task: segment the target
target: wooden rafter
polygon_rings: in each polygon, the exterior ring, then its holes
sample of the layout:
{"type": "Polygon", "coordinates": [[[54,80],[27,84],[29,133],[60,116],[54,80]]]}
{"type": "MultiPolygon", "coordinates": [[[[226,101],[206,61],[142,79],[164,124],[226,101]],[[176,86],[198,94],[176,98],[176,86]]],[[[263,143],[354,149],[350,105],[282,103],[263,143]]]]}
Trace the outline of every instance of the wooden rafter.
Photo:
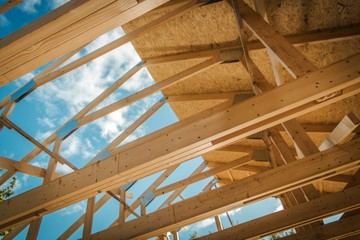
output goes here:
{"type": "MultiPolygon", "coordinates": [[[[98,163],[69,174],[61,178],[62,186],[52,187],[58,185],[58,181],[52,181],[46,186],[37,188],[38,194],[34,196],[37,200],[26,205],[18,206],[27,195],[32,196],[34,190],[13,198],[6,209],[1,209],[7,204],[1,204],[0,208],[4,213],[0,220],[0,224],[4,227],[18,223],[19,217],[24,217],[24,212],[28,213],[26,218],[33,218],[35,214],[40,214],[57,209],[59,206],[53,205],[60,200],[65,206],[94,195],[99,189],[104,190],[112,189],[116,185],[120,185],[128,181],[140,178],[169,167],[169,163],[174,165],[230,143],[254,133],[318,108],[322,107],[359,91],[358,85],[360,80],[356,64],[359,60],[360,56],[357,55],[305,76],[301,81],[296,81],[286,84],[266,93],[230,107],[226,110],[211,114],[204,118],[202,113],[195,117],[201,116],[201,125],[197,125],[196,121],[190,122],[174,131],[168,132],[167,128],[151,134],[150,138],[161,133],[165,133],[150,142],[143,143],[145,137],[122,147],[119,153],[98,163]],[[315,101],[323,96],[343,89],[344,94],[320,103],[315,101]],[[57,189],[56,194],[52,197],[48,195],[46,199],[42,198],[40,193],[48,189],[57,189]],[[254,110],[241,115],[237,114],[243,109],[250,109],[254,110]],[[74,186],[74,181],[78,183],[76,189],[67,187],[69,181],[69,186],[74,186]],[[299,92],[294,90],[301,87],[303,91],[299,92]],[[136,144],[133,148],[125,149],[133,144],[136,144]],[[45,211],[41,206],[47,206],[45,211]],[[264,99],[271,99],[274,101],[268,101],[264,99]],[[329,76],[332,79],[329,83],[329,76]],[[341,73],[337,69],[342,69],[341,73]],[[112,178],[116,176],[116,181],[112,178]]],[[[21,222],[27,219],[22,218],[21,222]]]]}
{"type": "MultiPolygon", "coordinates": [[[[326,151],[311,156],[300,161],[297,161],[244,179],[218,189],[216,189],[186,200],[145,216],[129,222],[120,227],[113,227],[93,235],[92,239],[111,239],[115,238],[126,239],[132,238],[137,239],[142,239],[151,237],[163,232],[175,230],[179,226],[183,226],[241,206],[247,203],[274,195],[308,184],[313,181],[318,180],[330,173],[335,169],[342,169],[346,168],[347,162],[351,165],[356,167],[356,159],[360,159],[360,150],[349,152],[348,150],[359,142],[355,140],[346,144],[338,146],[326,151]],[[299,168],[304,169],[304,171],[298,171],[299,168]],[[339,163],[340,157],[343,164],[339,163]]],[[[353,200],[346,203],[359,207],[359,202],[346,192],[345,197],[353,200]]],[[[360,191],[359,186],[355,186],[350,192],[354,191],[356,192],[360,191]]],[[[333,206],[336,211],[342,211],[333,206]]],[[[334,200],[339,200],[335,196],[334,200]]]]}
{"type": "MultiPolygon", "coordinates": [[[[144,14],[169,1],[170,0],[142,1],[139,3],[135,0],[128,0],[120,2],[110,0],[102,1],[98,3],[94,3],[85,0],[81,2],[88,2],[92,6],[89,11],[79,9],[78,7],[68,7],[75,2],[70,2],[58,8],[56,12],[45,16],[42,18],[54,20],[55,24],[63,22],[67,23],[67,26],[61,26],[57,28],[52,28],[57,32],[52,32],[39,40],[35,44],[43,46],[40,48],[34,48],[30,46],[23,50],[14,54],[7,54],[3,50],[1,56],[9,56],[5,59],[1,59],[0,73],[3,82],[9,82],[43,65],[52,60],[81,46],[84,42],[89,42],[101,35],[144,14]],[[71,14],[78,16],[69,10],[74,10],[79,11],[79,19],[75,22],[71,17],[71,22],[62,19],[62,17],[66,19],[66,14],[61,15],[62,9],[67,9],[71,14]]],[[[15,44],[10,41],[7,47],[11,49],[15,44]]],[[[49,24],[45,24],[41,30],[44,28],[49,28],[49,24]]],[[[26,36],[19,39],[29,40],[26,36]]],[[[35,25],[34,30],[40,28],[35,25]]],[[[41,26],[45,23],[39,21],[41,26]]],[[[82,1],[76,1],[77,4],[82,1]]],[[[44,29],[43,32],[47,33],[44,29]]]]}
{"type": "Polygon", "coordinates": [[[23,0],[9,0],[7,1],[3,4],[0,6],[0,14],[2,14],[14,7],[23,2],[23,0]]]}
{"type": "MultiPolygon", "coordinates": [[[[208,240],[215,239],[246,239],[263,237],[284,230],[290,229],[296,226],[300,226],[312,222],[319,220],[327,216],[351,209],[356,209],[360,207],[359,202],[352,198],[360,193],[360,185],[346,190],[324,196],[282,211],[268,215],[264,217],[247,222],[225,230],[199,238],[198,239],[208,240]]],[[[353,223],[350,228],[359,230],[359,225],[353,223]]],[[[348,229],[344,230],[349,232],[349,227],[348,229]]],[[[304,239],[312,239],[310,238],[301,238],[304,239]]]]}

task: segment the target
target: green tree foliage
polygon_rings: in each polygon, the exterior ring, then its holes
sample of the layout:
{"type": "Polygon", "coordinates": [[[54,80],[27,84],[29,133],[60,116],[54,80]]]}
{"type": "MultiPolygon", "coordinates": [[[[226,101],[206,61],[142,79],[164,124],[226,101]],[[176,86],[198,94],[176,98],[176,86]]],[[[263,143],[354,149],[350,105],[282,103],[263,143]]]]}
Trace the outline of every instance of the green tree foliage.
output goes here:
{"type": "MultiPolygon", "coordinates": [[[[8,198],[14,193],[13,190],[16,185],[16,182],[17,180],[14,176],[8,186],[2,189],[0,189],[0,203],[4,201],[4,200],[8,198]]],[[[7,231],[0,232],[0,236],[4,236],[8,234],[10,230],[5,230],[7,231]]]]}
{"type": "Polygon", "coordinates": [[[193,240],[199,237],[197,231],[195,231],[191,234],[190,239],[191,240],[193,240]]]}

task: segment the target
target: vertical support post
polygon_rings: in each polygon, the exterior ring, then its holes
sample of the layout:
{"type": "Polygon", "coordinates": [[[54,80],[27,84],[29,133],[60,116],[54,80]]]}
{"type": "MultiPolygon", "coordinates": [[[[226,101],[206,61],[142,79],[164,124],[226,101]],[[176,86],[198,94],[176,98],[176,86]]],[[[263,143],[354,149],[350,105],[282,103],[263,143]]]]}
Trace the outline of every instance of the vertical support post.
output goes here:
{"type": "MultiPolygon", "coordinates": [[[[35,240],[37,239],[41,224],[42,220],[42,217],[32,221],[29,228],[27,235],[26,240],[35,240]]],[[[56,169],[57,161],[55,158],[51,157],[50,158],[45,176],[43,181],[43,185],[51,181],[54,175],[56,169]]],[[[53,153],[58,154],[59,154],[61,147],[62,144],[62,140],[58,139],[55,142],[53,149],[53,153]]]]}
{"type": "Polygon", "coordinates": [[[95,197],[92,197],[87,200],[87,204],[85,218],[83,232],[83,239],[90,239],[92,229],[94,212],[95,201],[95,197]]]}

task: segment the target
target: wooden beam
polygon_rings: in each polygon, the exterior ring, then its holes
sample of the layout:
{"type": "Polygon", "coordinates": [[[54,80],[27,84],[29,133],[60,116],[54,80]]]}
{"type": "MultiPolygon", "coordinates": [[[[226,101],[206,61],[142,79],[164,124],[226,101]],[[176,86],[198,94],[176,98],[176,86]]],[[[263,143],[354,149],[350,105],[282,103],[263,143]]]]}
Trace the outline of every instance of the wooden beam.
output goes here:
{"type": "Polygon", "coordinates": [[[215,93],[195,94],[191,94],[172,96],[168,96],[167,98],[167,102],[171,103],[172,102],[196,101],[217,100],[233,99],[236,95],[239,95],[245,98],[249,98],[255,95],[250,91],[242,91],[240,92],[231,92],[215,93]]]}
{"type": "Polygon", "coordinates": [[[85,0],[77,0],[65,4],[36,20],[30,23],[0,40],[0,44],[1,52],[6,55],[0,57],[0,62],[26,48],[31,46],[52,35],[70,25],[78,21],[102,8],[112,2],[112,0],[106,0],[101,3],[91,3],[91,1],[85,0]]]}
{"type": "Polygon", "coordinates": [[[339,143],[345,139],[347,137],[360,125],[360,120],[352,113],[350,113],[346,115],[336,127],[330,134],[324,142],[320,145],[319,150],[321,151],[329,148],[339,143]]]}
{"type": "MultiPolygon", "coordinates": [[[[68,239],[78,228],[79,228],[84,224],[85,220],[85,214],[84,214],[78,218],[67,230],[63,232],[61,236],[57,239],[62,240],[68,239]]],[[[94,214],[109,200],[111,199],[111,196],[107,194],[106,194],[96,202],[94,208],[94,214]]]]}
{"type": "Polygon", "coordinates": [[[94,197],[87,199],[87,205],[86,209],[84,225],[82,239],[88,239],[90,238],[92,229],[93,221],[95,206],[95,197],[94,197]]]}
{"type": "Polygon", "coordinates": [[[104,158],[104,154],[106,157],[106,152],[109,151],[110,153],[114,149],[129,136],[142,124],[150,117],[159,109],[165,104],[165,101],[161,100],[156,103],[143,114],[138,118],[126,129],[118,136],[106,147],[101,151],[91,160],[89,162],[87,165],[104,158]]]}
{"type": "MultiPolygon", "coordinates": [[[[327,195],[318,199],[315,199],[291,208],[268,215],[236,226],[222,231],[199,238],[198,239],[208,240],[215,239],[247,239],[264,237],[271,234],[316,221],[333,214],[341,213],[342,211],[346,211],[350,209],[356,209],[360,207],[360,203],[353,197],[360,195],[360,186],[355,186],[355,187],[339,192],[327,195]]],[[[354,224],[359,228],[358,224],[354,224]]]]}
{"type": "MultiPolygon", "coordinates": [[[[92,60],[123,45],[152,30],[164,23],[165,23],[194,8],[202,5],[208,1],[197,0],[193,0],[184,5],[145,25],[102,47],[86,55],[44,77],[39,82],[40,85],[44,84],[75,69],[92,60]]],[[[125,15],[115,9],[110,9],[106,10],[114,13],[119,14],[118,17],[122,17],[119,22],[114,18],[112,23],[113,27],[104,32],[104,33],[117,27],[122,24],[123,20],[129,21],[157,7],[170,0],[162,0],[150,1],[146,0],[141,2],[135,7],[130,8],[129,11],[124,12],[125,15]]],[[[7,73],[6,77],[9,79],[16,78],[17,73],[22,70],[17,68],[7,73]]],[[[48,56],[51,51],[49,51],[36,58],[32,57],[34,62],[45,61],[44,56],[48,56]]],[[[74,43],[74,40],[61,45],[62,48],[70,48],[70,43],[74,43]]],[[[96,31],[102,31],[105,29],[101,29],[97,24],[96,31]]],[[[84,39],[76,38],[77,42],[84,39]]],[[[23,72],[27,71],[25,68],[23,72]]]]}
{"type": "Polygon", "coordinates": [[[360,215],[355,215],[357,216],[353,216],[343,219],[341,219],[335,222],[329,223],[325,225],[321,226],[298,233],[287,236],[281,238],[284,240],[294,240],[313,239],[322,240],[339,239],[343,239],[344,236],[348,236],[348,234],[352,234],[360,233],[360,228],[359,224],[360,220],[360,215]]]}
{"type": "MultiPolygon", "coordinates": [[[[13,92],[0,101],[0,109],[6,106],[6,108],[11,107],[11,105],[14,105],[38,87],[39,87],[38,83],[39,79],[40,79],[53,71],[62,64],[69,59],[83,48],[83,45],[82,47],[64,55],[57,59],[43,70],[31,80],[23,85],[21,86],[13,92]],[[16,94],[16,92],[21,92],[28,84],[32,84],[34,85],[29,88],[27,88],[25,92],[24,92],[15,99],[13,99],[14,94],[16,94]]],[[[10,116],[12,109],[11,111],[6,113],[5,116],[8,117],[10,116]]]]}
{"type": "Polygon", "coordinates": [[[309,74],[299,81],[295,81],[281,86],[273,90],[233,106],[224,111],[217,112],[205,111],[205,117],[203,112],[195,116],[202,120],[197,122],[196,118],[179,123],[180,127],[175,124],[136,141],[125,145],[118,149],[119,153],[115,155],[51,182],[46,186],[41,186],[20,196],[13,197],[10,201],[4,201],[0,206],[0,211],[4,213],[0,217],[0,223],[2,227],[6,227],[23,222],[37,215],[53,211],[58,208],[57,202],[62,202],[64,206],[95,195],[99,191],[105,191],[125,183],[151,174],[212,150],[229,144],[247,136],[278,124],[282,122],[326,105],[360,91],[357,85],[360,81],[357,65],[360,59],[360,54],[318,71],[309,74]],[[344,89],[344,94],[323,102],[315,102],[319,97],[344,89]],[[34,200],[25,205],[23,199],[32,196],[34,200]],[[47,198],[42,197],[46,193],[47,198]],[[151,142],[146,141],[150,138],[151,142]],[[167,129],[176,129],[171,131],[167,129]],[[298,91],[301,87],[302,91],[298,91]]]}
{"type": "Polygon", "coordinates": [[[214,216],[214,217],[217,229],[217,231],[219,231],[223,230],[223,228],[220,217],[218,216],[220,215],[218,215],[214,216]]]}
{"type": "MultiPolygon", "coordinates": [[[[184,226],[192,223],[221,213],[236,208],[253,201],[285,192],[302,186],[318,180],[330,173],[335,169],[344,169],[349,164],[358,167],[357,165],[360,160],[360,149],[353,149],[359,142],[355,140],[354,141],[333,148],[306,158],[301,161],[297,161],[244,179],[224,187],[207,192],[172,205],[161,210],[129,222],[120,227],[113,227],[93,235],[91,239],[143,239],[152,237],[162,232],[170,231],[174,230],[180,226],[184,226]],[[303,171],[298,171],[298,169],[303,169],[303,171]]],[[[358,199],[352,197],[360,193],[360,187],[357,186],[346,194],[347,198],[351,197],[347,202],[359,206],[358,199]]],[[[342,211],[341,207],[337,208],[338,204],[330,204],[338,211],[342,211]]],[[[319,215],[316,211],[314,214],[319,215]]]]}
{"type": "Polygon", "coordinates": [[[42,221],[42,218],[38,218],[38,219],[33,220],[30,225],[29,228],[28,232],[27,233],[26,240],[36,240],[39,232],[42,221]]]}
{"type": "MultiPolygon", "coordinates": [[[[36,240],[38,237],[38,235],[42,221],[42,217],[41,217],[32,221],[30,224],[26,239],[29,240],[36,240]]],[[[55,173],[57,162],[55,158],[51,157],[48,164],[46,173],[42,184],[46,184],[55,178],[55,173]]],[[[62,144],[62,140],[58,139],[57,139],[54,144],[53,151],[55,154],[59,154],[62,144]]]]}
{"type": "Polygon", "coordinates": [[[65,159],[60,155],[56,153],[54,153],[49,150],[43,145],[20,128],[15,124],[5,117],[4,116],[0,116],[0,123],[1,121],[3,125],[10,129],[13,129],[27,139],[32,143],[50,156],[56,159],[60,162],[67,165],[71,168],[73,169],[77,169],[74,165],[65,159]]]}
{"type": "Polygon", "coordinates": [[[295,79],[315,70],[314,65],[306,58],[293,46],[282,36],[276,33],[270,25],[258,14],[241,0],[236,0],[239,4],[239,12],[242,18],[246,24],[263,44],[275,54],[281,63],[295,79]]]}
{"type": "Polygon", "coordinates": [[[183,81],[196,74],[204,71],[212,67],[221,63],[221,61],[217,56],[212,58],[183,71],[168,78],[162,81],[157,83],[129,96],[109,105],[90,114],[84,117],[79,123],[80,126],[87,124],[116,110],[120,109],[155,93],[173,85],[182,81],[183,81]]]}
{"type": "MultiPolygon", "coordinates": [[[[358,38],[360,35],[359,24],[355,24],[355,25],[326,29],[304,33],[299,35],[293,35],[285,36],[285,39],[290,43],[296,46],[309,43],[323,43],[339,41],[358,38]]],[[[248,47],[250,51],[263,49],[266,47],[258,40],[248,41],[248,47]]]]}
{"type": "Polygon", "coordinates": [[[5,169],[17,172],[22,172],[20,173],[26,174],[37,177],[41,177],[42,179],[45,175],[46,171],[46,169],[34,166],[30,164],[25,163],[20,161],[17,161],[3,157],[0,157],[0,167],[1,169],[5,169]]]}
{"type": "Polygon", "coordinates": [[[186,187],[194,183],[215,175],[222,172],[245,164],[252,160],[251,156],[246,156],[230,162],[231,163],[224,164],[218,167],[213,168],[195,175],[193,175],[187,178],[174,183],[155,190],[153,195],[159,196],[167,193],[182,187],[186,187]]]}
{"type": "Polygon", "coordinates": [[[0,8],[0,14],[2,14],[14,7],[23,2],[23,0],[8,0],[8,1],[1,5],[0,8]]]}
{"type": "MultiPolygon", "coordinates": [[[[160,205],[159,209],[161,209],[172,204],[174,200],[178,197],[182,198],[181,194],[187,186],[183,186],[183,187],[178,188],[164,201],[162,205],[160,205]]],[[[190,175],[190,177],[194,176],[201,173],[206,167],[206,163],[204,162],[198,166],[190,175]]]]}
{"type": "MultiPolygon", "coordinates": [[[[64,139],[70,134],[77,129],[78,121],[84,116],[88,113],[106,98],[131,77],[142,68],[143,63],[141,61],[136,65],[115,82],[107,89],[98,96],[85,107],[63,125],[57,129],[57,131],[52,134],[41,143],[45,148],[54,142],[58,138],[64,139]],[[59,133],[64,132],[63,135],[59,133]],[[76,126],[70,126],[74,124],[76,126]]],[[[40,154],[43,148],[37,147],[31,151],[31,152],[21,159],[22,162],[29,162],[39,154],[40,154]]],[[[14,175],[14,171],[8,171],[0,176],[0,184],[2,184],[14,175]]]]}
{"type": "Polygon", "coordinates": [[[6,59],[0,66],[0,71],[4,77],[11,81],[21,76],[26,73],[31,71],[60,56],[75,49],[84,44],[84,42],[88,42],[109,31],[136,18],[169,1],[169,0],[144,1],[138,2],[135,0],[120,1],[122,2],[114,1],[95,12],[81,19],[75,24],[70,25],[50,36],[40,43],[36,44],[43,46],[36,48],[30,47],[6,59]]]}

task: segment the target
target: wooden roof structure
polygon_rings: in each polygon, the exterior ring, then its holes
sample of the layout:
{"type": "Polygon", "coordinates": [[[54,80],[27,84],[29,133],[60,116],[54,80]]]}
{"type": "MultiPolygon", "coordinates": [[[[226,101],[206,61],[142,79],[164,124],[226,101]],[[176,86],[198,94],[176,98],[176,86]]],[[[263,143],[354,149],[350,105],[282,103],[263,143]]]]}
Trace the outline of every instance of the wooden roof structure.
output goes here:
{"type": "Polygon", "coordinates": [[[43,216],[87,198],[87,212],[58,239],[66,239],[84,224],[83,239],[145,239],[153,237],[164,238],[167,232],[171,232],[176,240],[178,230],[192,223],[215,216],[218,231],[201,239],[252,239],[295,228],[297,233],[284,239],[348,239],[359,234],[360,180],[360,141],[359,137],[360,95],[360,2],[353,0],[332,1],[324,0],[311,1],[213,0],[72,0],[0,41],[0,81],[3,85],[51,61],[52,65],[0,102],[2,110],[1,125],[18,131],[37,146],[20,161],[0,157],[0,167],[8,170],[0,176],[1,185],[17,172],[44,178],[44,184],[0,204],[0,229],[16,228],[5,238],[10,239],[30,225],[27,239],[36,239],[43,216]],[[43,142],[38,142],[8,119],[16,104],[37,88],[122,45],[131,42],[143,60],[43,142]],[[62,141],[80,127],[159,91],[165,96],[95,157],[86,167],[79,169],[59,154],[62,141]],[[221,226],[219,214],[271,196],[280,197],[285,210],[226,229],[221,226]],[[181,121],[122,146],[116,147],[165,103],[169,103],[181,121]],[[98,110],[91,112],[98,104],[145,66],[156,80],[155,84],[98,110]],[[120,203],[119,219],[106,230],[92,234],[93,214],[111,198],[116,198],[120,203]],[[126,35],[64,66],[64,62],[97,37],[117,27],[122,26],[126,35]],[[200,155],[206,161],[188,178],[161,188],[157,188],[180,164],[200,155]],[[166,171],[131,205],[126,204],[126,192],[133,182],[162,170],[166,171]],[[192,198],[172,203],[186,186],[211,176],[215,177],[200,194],[192,198]],[[146,207],[153,198],[172,191],[172,195],[158,211],[146,214],[146,207]],[[43,150],[51,157],[47,170],[28,163],[43,150]],[[57,162],[66,164],[75,171],[63,176],[55,172],[57,162]],[[328,226],[322,223],[322,218],[344,212],[342,218],[328,226]],[[95,202],[95,196],[103,191],[108,193],[95,202]],[[137,215],[136,220],[126,221],[130,214],[137,215]],[[142,211],[140,216],[133,211],[140,206],[142,211]],[[54,143],[52,152],[46,148],[54,143]],[[221,187],[213,189],[217,182],[221,187]]]}

